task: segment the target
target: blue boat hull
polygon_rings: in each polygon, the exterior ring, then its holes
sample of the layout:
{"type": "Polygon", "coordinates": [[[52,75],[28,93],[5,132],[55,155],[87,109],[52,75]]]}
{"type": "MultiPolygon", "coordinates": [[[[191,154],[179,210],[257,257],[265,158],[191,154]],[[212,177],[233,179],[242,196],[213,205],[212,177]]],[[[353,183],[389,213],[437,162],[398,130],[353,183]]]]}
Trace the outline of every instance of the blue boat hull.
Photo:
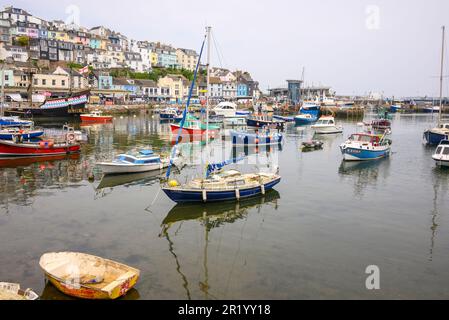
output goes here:
{"type": "MultiPolygon", "coordinates": [[[[193,191],[185,191],[166,189],[164,188],[163,190],[169,198],[173,201],[177,203],[191,203],[189,202],[198,203],[210,202],[231,201],[235,201],[239,199],[237,199],[235,190],[229,191],[211,191],[207,192],[207,199],[205,202],[203,199],[203,190],[193,191]]],[[[244,189],[240,190],[240,199],[247,198],[255,196],[262,194],[262,187],[255,187],[257,188],[244,189]]],[[[280,178],[265,185],[265,191],[267,192],[275,186],[280,183],[281,179],[280,178]]]]}
{"type": "Polygon", "coordinates": [[[449,136],[447,135],[435,133],[429,130],[424,132],[424,137],[428,145],[439,145],[442,140],[448,140],[449,138],[449,136]]]}
{"type": "Polygon", "coordinates": [[[261,128],[266,126],[275,125],[282,122],[270,121],[268,121],[252,119],[247,119],[247,126],[252,127],[256,127],[261,128]]]}
{"type": "Polygon", "coordinates": [[[161,113],[160,115],[160,119],[163,120],[172,120],[177,118],[178,117],[172,114],[165,114],[161,113]]]}
{"type": "Polygon", "coordinates": [[[388,148],[383,150],[370,150],[355,148],[347,147],[349,148],[341,148],[341,151],[343,155],[345,161],[364,161],[380,159],[388,157],[390,154],[390,150],[392,149],[388,148]]]}
{"type": "Polygon", "coordinates": [[[280,120],[287,122],[293,122],[295,121],[293,117],[287,117],[274,115],[273,118],[273,119],[280,120]]]}
{"type": "MultiPolygon", "coordinates": [[[[41,136],[44,134],[44,131],[34,131],[28,134],[22,134],[23,139],[27,140],[40,137],[41,136]]],[[[12,140],[13,138],[13,134],[7,133],[0,133],[0,140],[12,140]]]]}
{"type": "Polygon", "coordinates": [[[295,122],[296,126],[307,125],[314,123],[319,119],[317,118],[306,119],[300,118],[295,118],[295,122]]]}

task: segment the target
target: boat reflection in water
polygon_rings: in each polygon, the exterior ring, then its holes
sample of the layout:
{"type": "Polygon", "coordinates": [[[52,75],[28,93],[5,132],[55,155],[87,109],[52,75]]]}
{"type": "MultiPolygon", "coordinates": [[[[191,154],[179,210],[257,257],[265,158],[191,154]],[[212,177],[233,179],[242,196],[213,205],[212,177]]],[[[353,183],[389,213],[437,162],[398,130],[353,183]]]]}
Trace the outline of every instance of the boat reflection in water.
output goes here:
{"type": "MultiPolygon", "coordinates": [[[[64,294],[60,291],[48,281],[47,281],[43,291],[40,296],[40,300],[79,300],[79,299],[64,294]]],[[[140,299],[140,295],[138,291],[134,288],[131,288],[126,295],[116,300],[138,300],[140,299]]]]}
{"type": "Polygon", "coordinates": [[[355,195],[359,196],[363,196],[364,190],[368,185],[373,185],[375,186],[378,182],[380,176],[387,180],[389,173],[389,169],[390,163],[389,159],[381,159],[376,161],[356,162],[351,162],[343,161],[339,169],[339,173],[341,177],[350,178],[354,179],[354,191],[355,195]]]}
{"type": "Polygon", "coordinates": [[[204,278],[199,283],[199,289],[204,295],[204,299],[221,299],[214,294],[212,288],[209,283],[208,248],[210,242],[209,235],[210,231],[222,227],[226,224],[231,224],[239,220],[246,219],[252,209],[260,210],[265,206],[273,206],[276,211],[278,208],[278,202],[280,195],[276,190],[272,190],[265,195],[252,198],[243,199],[239,202],[229,202],[202,204],[178,204],[170,211],[162,223],[161,238],[166,238],[169,244],[169,251],[175,260],[177,272],[181,278],[183,287],[186,293],[187,299],[192,300],[192,292],[197,291],[197,288],[191,288],[188,278],[182,268],[179,256],[175,251],[175,244],[172,239],[169,231],[173,226],[173,231],[172,235],[176,237],[180,235],[181,229],[184,222],[189,221],[198,221],[204,228],[204,240],[205,245],[203,255],[204,278]]]}
{"type": "Polygon", "coordinates": [[[281,144],[277,144],[275,145],[253,146],[233,146],[232,151],[232,158],[236,158],[240,157],[244,155],[247,157],[252,155],[269,154],[273,152],[280,151],[284,150],[283,149],[281,144]]]}
{"type": "Polygon", "coordinates": [[[130,174],[108,175],[103,176],[102,180],[96,189],[97,193],[103,197],[106,196],[105,189],[112,189],[119,186],[131,187],[134,186],[148,186],[153,184],[159,182],[159,178],[162,178],[166,170],[161,170],[159,171],[155,171],[139,173],[130,174]]]}
{"type": "Polygon", "coordinates": [[[79,160],[81,154],[73,154],[69,155],[58,155],[50,156],[34,157],[12,158],[6,158],[0,159],[0,168],[12,168],[27,167],[33,164],[38,163],[48,163],[50,164],[56,161],[71,160],[79,160]]]}

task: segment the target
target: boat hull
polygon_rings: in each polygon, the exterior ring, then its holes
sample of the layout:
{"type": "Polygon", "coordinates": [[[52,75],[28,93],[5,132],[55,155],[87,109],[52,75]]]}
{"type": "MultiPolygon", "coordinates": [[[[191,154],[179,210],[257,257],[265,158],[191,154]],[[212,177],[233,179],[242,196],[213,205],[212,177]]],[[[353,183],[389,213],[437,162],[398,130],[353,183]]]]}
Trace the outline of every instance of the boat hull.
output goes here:
{"type": "Polygon", "coordinates": [[[240,146],[238,145],[245,146],[249,146],[256,145],[254,146],[260,145],[258,146],[265,145],[272,145],[281,144],[283,141],[283,136],[279,134],[265,135],[246,134],[241,132],[231,131],[231,140],[233,145],[240,146]]]}
{"type": "Polygon", "coordinates": [[[358,148],[350,147],[341,147],[341,151],[343,155],[343,159],[346,161],[364,161],[375,160],[385,158],[389,156],[391,151],[391,147],[380,149],[374,150],[370,150],[358,148]]]}
{"type": "Polygon", "coordinates": [[[294,119],[294,117],[287,117],[275,115],[273,115],[273,119],[280,120],[287,122],[292,122],[296,121],[294,119]]]}
{"type": "Polygon", "coordinates": [[[282,121],[268,121],[253,119],[247,119],[247,126],[251,127],[255,127],[260,128],[273,125],[284,124],[284,122],[282,121]]]}
{"type": "Polygon", "coordinates": [[[159,163],[161,164],[140,165],[132,165],[108,163],[98,163],[97,166],[101,169],[104,174],[121,174],[136,173],[140,173],[154,171],[159,171],[167,167],[168,164],[159,163]]]}
{"type": "Polygon", "coordinates": [[[333,126],[312,126],[313,131],[314,129],[315,134],[338,134],[343,133],[343,130],[344,129],[333,126]]]}
{"type": "Polygon", "coordinates": [[[439,145],[442,140],[446,140],[449,139],[449,135],[435,132],[431,131],[433,130],[429,130],[424,132],[424,137],[428,145],[439,145]]]}
{"type": "MultiPolygon", "coordinates": [[[[184,127],[182,129],[181,135],[200,136],[205,136],[208,130],[204,129],[184,127]]],[[[180,125],[174,124],[171,125],[171,130],[173,134],[178,134],[180,129],[180,125]]],[[[209,137],[213,138],[217,135],[217,130],[209,130],[209,137]]]]}
{"type": "MultiPolygon", "coordinates": [[[[206,191],[206,200],[204,200],[203,195],[204,197],[203,190],[179,190],[167,188],[163,188],[163,190],[169,198],[173,201],[177,203],[202,203],[209,202],[232,201],[241,200],[239,199],[254,197],[263,194],[262,186],[257,187],[249,188],[239,190],[240,196],[241,197],[237,198],[236,191],[235,189],[223,191],[206,191]]],[[[265,184],[264,187],[266,193],[275,186],[281,182],[281,177],[274,180],[265,184]]]]}
{"type": "Polygon", "coordinates": [[[17,144],[11,141],[0,141],[0,157],[36,157],[53,155],[57,155],[70,154],[80,152],[80,144],[57,144],[52,147],[43,147],[38,143],[19,143],[17,144]]]}
{"type": "Polygon", "coordinates": [[[296,117],[295,120],[295,122],[296,126],[307,125],[314,123],[319,119],[317,118],[300,118],[296,117]]]}
{"type": "MultiPolygon", "coordinates": [[[[45,133],[44,132],[43,130],[35,130],[31,131],[27,132],[29,133],[18,134],[21,135],[23,139],[27,140],[40,137],[41,136],[45,133]]],[[[8,133],[4,133],[0,132],[0,140],[12,140],[13,138],[16,134],[8,133]]]]}
{"type": "Polygon", "coordinates": [[[80,117],[82,122],[91,123],[108,123],[113,121],[113,117],[109,116],[97,116],[97,117],[86,115],[81,115],[80,117]]]}

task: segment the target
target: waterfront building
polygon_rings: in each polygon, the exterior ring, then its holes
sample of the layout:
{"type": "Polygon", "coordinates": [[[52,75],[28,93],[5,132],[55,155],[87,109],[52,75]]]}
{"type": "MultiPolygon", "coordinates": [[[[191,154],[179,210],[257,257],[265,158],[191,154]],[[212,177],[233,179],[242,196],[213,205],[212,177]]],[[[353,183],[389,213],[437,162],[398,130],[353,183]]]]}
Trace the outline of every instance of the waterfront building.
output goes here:
{"type": "Polygon", "coordinates": [[[143,72],[149,70],[144,68],[144,65],[140,53],[128,52],[124,52],[125,57],[125,61],[124,62],[127,67],[135,71],[136,72],[143,72]]]}
{"type": "Polygon", "coordinates": [[[223,82],[222,84],[223,98],[227,100],[232,100],[236,98],[237,96],[237,84],[235,81],[232,81],[228,82],[223,82]]]}
{"type": "Polygon", "coordinates": [[[26,48],[19,46],[5,45],[7,44],[1,43],[0,44],[0,60],[5,60],[6,58],[11,57],[14,61],[19,62],[27,62],[29,56],[26,48]]]}
{"type": "Polygon", "coordinates": [[[109,37],[112,33],[113,32],[109,29],[103,26],[96,26],[98,27],[91,28],[89,31],[90,34],[95,35],[101,38],[105,38],[109,37]]]}
{"type": "Polygon", "coordinates": [[[159,79],[158,84],[159,87],[163,87],[169,89],[171,99],[175,102],[182,103],[183,99],[188,93],[189,88],[184,85],[189,82],[184,76],[180,75],[171,75],[171,74],[159,79]]]}

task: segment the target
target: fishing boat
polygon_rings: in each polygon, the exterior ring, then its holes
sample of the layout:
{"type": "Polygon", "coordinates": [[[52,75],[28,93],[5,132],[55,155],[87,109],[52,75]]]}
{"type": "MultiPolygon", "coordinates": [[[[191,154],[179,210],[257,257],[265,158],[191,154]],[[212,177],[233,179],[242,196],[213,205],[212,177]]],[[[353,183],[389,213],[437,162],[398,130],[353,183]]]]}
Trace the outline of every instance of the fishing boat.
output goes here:
{"type": "Polygon", "coordinates": [[[317,104],[311,103],[305,103],[302,108],[301,107],[299,114],[293,119],[295,119],[295,123],[297,126],[306,125],[313,123],[317,121],[320,113],[320,110],[321,106],[317,104]]]}
{"type": "Polygon", "coordinates": [[[345,161],[359,161],[372,160],[384,158],[389,156],[391,152],[392,141],[386,138],[390,131],[386,131],[383,135],[366,133],[354,134],[349,138],[349,140],[342,144],[340,147],[343,157],[345,161]]]}
{"type": "Polygon", "coordinates": [[[273,115],[273,119],[280,120],[286,122],[295,122],[295,118],[293,117],[283,116],[277,115],[273,115]]]}
{"type": "Polygon", "coordinates": [[[436,150],[435,153],[432,157],[435,161],[438,166],[440,166],[449,167],[449,140],[442,140],[436,150]]]}
{"type": "Polygon", "coordinates": [[[179,119],[180,114],[177,108],[166,108],[166,109],[161,111],[160,114],[160,119],[163,120],[170,120],[179,119]]]}
{"type": "Polygon", "coordinates": [[[19,140],[14,141],[0,140],[0,157],[37,157],[55,155],[63,155],[76,153],[80,152],[80,145],[75,140],[75,136],[69,133],[65,138],[65,141],[61,142],[56,142],[52,139],[39,141],[40,142],[23,141],[19,140]]]}
{"type": "Polygon", "coordinates": [[[230,133],[232,143],[237,146],[239,145],[243,146],[247,146],[256,145],[256,146],[269,145],[281,144],[283,141],[283,137],[284,137],[282,133],[274,132],[268,129],[266,130],[258,131],[257,129],[255,133],[251,133],[246,131],[237,131],[231,130],[230,133]]]}
{"type": "Polygon", "coordinates": [[[171,130],[173,134],[178,134],[180,129],[182,135],[202,136],[209,132],[209,137],[213,138],[217,136],[220,129],[220,127],[215,125],[211,125],[205,124],[195,117],[187,113],[186,119],[183,125],[179,124],[171,124],[171,130]]]}
{"type": "Polygon", "coordinates": [[[7,111],[10,114],[18,113],[18,112],[27,114],[32,116],[51,117],[64,117],[76,115],[85,112],[85,107],[89,100],[90,90],[86,90],[81,92],[73,93],[67,96],[60,98],[56,98],[46,99],[40,106],[36,107],[23,107],[11,109],[7,111]]]}
{"type": "Polygon", "coordinates": [[[19,284],[12,283],[0,282],[0,301],[9,300],[38,300],[39,298],[38,294],[37,294],[31,289],[22,290],[19,284]]]}
{"type": "Polygon", "coordinates": [[[113,116],[109,116],[103,115],[104,114],[100,111],[94,111],[89,114],[84,114],[80,115],[81,120],[82,122],[91,123],[105,123],[112,122],[113,120],[113,116]]]}
{"type": "Polygon", "coordinates": [[[136,153],[122,154],[118,155],[112,162],[101,162],[97,163],[97,167],[101,169],[104,174],[113,174],[136,173],[146,172],[160,170],[167,168],[169,164],[169,160],[163,158],[159,155],[154,154],[153,150],[141,150],[136,153]]]}
{"type": "Polygon", "coordinates": [[[424,113],[438,113],[440,111],[440,107],[438,106],[431,106],[429,107],[425,107],[423,110],[424,113]]]}
{"type": "Polygon", "coordinates": [[[374,119],[376,120],[372,120],[371,123],[369,123],[366,125],[370,127],[374,130],[379,131],[391,130],[391,121],[387,119],[374,119]]]}
{"type": "Polygon", "coordinates": [[[428,130],[424,131],[424,139],[428,145],[439,145],[441,141],[449,139],[449,121],[443,121],[442,112],[443,114],[443,92],[444,66],[445,44],[445,25],[442,28],[442,45],[441,60],[440,83],[440,97],[439,114],[437,126],[428,130]]]}
{"type": "MultiPolygon", "coordinates": [[[[195,179],[183,185],[179,184],[176,180],[169,181],[168,186],[161,188],[171,200],[178,203],[199,202],[207,203],[221,201],[237,201],[241,199],[259,195],[263,195],[270,190],[281,181],[281,177],[277,174],[261,173],[242,174],[241,172],[234,170],[230,170],[221,173],[210,175],[205,179],[195,179]]],[[[222,164],[217,165],[209,165],[208,170],[210,172],[217,168],[223,168],[222,164]]]]}
{"type": "Polygon", "coordinates": [[[247,126],[252,127],[262,128],[265,127],[280,127],[284,128],[285,126],[285,121],[281,120],[273,119],[273,117],[265,116],[252,116],[247,118],[247,126]]]}
{"type": "Polygon", "coordinates": [[[30,129],[26,128],[14,128],[8,127],[10,128],[0,129],[0,140],[12,140],[16,137],[22,138],[24,140],[29,140],[35,138],[41,137],[44,133],[44,130],[40,128],[34,128],[30,129]]]}
{"type": "Polygon", "coordinates": [[[315,124],[310,127],[314,130],[315,134],[336,134],[341,133],[343,132],[343,128],[342,126],[338,126],[335,121],[335,118],[331,116],[324,116],[326,117],[321,117],[316,124],[315,124]]]}
{"type": "Polygon", "coordinates": [[[59,253],[48,253],[43,255],[40,260],[40,266],[44,272],[46,279],[54,285],[59,290],[67,295],[83,299],[101,300],[116,299],[125,295],[128,291],[134,287],[138,280],[140,275],[140,271],[129,266],[113,261],[90,255],[81,253],[65,252],[59,253]]]}

